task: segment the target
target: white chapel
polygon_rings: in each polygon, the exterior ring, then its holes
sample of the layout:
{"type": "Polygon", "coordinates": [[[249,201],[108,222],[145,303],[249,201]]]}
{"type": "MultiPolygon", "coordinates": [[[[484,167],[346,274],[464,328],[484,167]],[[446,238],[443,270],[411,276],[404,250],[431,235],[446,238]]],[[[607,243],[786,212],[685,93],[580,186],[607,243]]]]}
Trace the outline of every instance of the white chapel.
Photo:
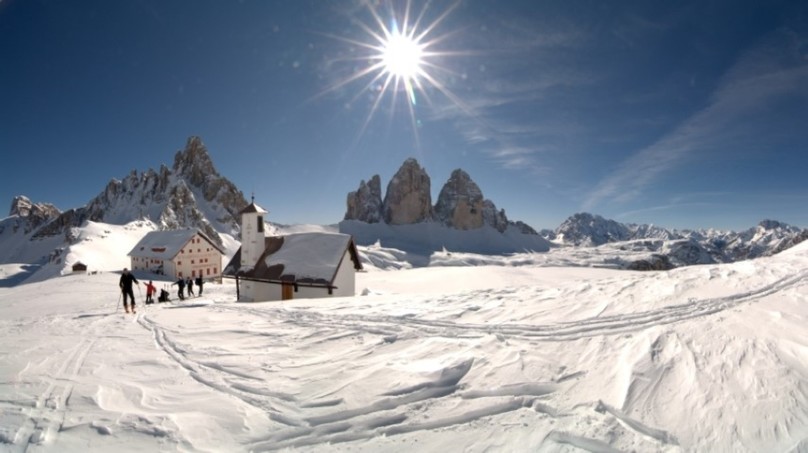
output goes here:
{"type": "Polygon", "coordinates": [[[362,267],[352,236],[338,233],[302,233],[279,236],[266,236],[265,211],[253,201],[240,213],[242,242],[241,246],[224,270],[223,277],[235,279],[237,284],[237,297],[239,301],[252,302],[312,298],[355,296],[355,275],[362,267]]]}

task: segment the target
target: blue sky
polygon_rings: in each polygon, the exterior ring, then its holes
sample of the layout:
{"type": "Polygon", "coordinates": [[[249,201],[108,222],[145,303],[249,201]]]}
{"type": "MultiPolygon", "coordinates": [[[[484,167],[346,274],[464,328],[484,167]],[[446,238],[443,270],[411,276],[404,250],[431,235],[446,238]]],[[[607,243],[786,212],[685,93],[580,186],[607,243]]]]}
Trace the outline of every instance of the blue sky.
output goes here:
{"type": "Polygon", "coordinates": [[[346,194],[377,173],[384,187],[405,159],[414,156],[432,177],[433,201],[454,168],[466,170],[489,198],[513,220],[522,220],[536,228],[555,228],[570,215],[584,210],[623,222],[650,223],[673,228],[745,229],[768,217],[808,228],[808,1],[625,2],[571,1],[417,1],[407,2],[215,1],[0,0],[0,202],[19,194],[66,209],[82,206],[103,190],[109,179],[171,163],[190,135],[202,137],[219,172],[270,210],[270,220],[283,223],[335,223],[344,216],[346,194]],[[379,60],[374,35],[393,24],[417,25],[424,53],[413,106],[403,87],[386,86],[375,70],[359,77],[379,60]]]}

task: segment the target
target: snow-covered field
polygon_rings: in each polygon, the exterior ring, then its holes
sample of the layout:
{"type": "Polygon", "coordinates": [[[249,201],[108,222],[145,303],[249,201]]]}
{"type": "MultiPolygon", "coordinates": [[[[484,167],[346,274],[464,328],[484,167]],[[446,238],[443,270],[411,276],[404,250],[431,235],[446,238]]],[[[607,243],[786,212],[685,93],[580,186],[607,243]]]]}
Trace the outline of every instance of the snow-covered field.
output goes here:
{"type": "MultiPolygon", "coordinates": [[[[776,256],[726,265],[697,266],[656,273],[639,273],[604,269],[536,266],[522,256],[500,257],[498,265],[460,266],[487,262],[468,255],[442,254],[443,267],[388,270],[373,268],[357,276],[357,287],[364,295],[349,298],[248,304],[236,303],[234,283],[208,284],[200,298],[145,307],[138,291],[138,315],[126,315],[118,308],[117,273],[68,275],[0,288],[0,451],[21,451],[416,451],[808,451],[808,242],[776,256]]],[[[3,264],[0,275],[8,283],[24,267],[3,264]]],[[[121,263],[100,256],[112,270],[121,263]]]]}

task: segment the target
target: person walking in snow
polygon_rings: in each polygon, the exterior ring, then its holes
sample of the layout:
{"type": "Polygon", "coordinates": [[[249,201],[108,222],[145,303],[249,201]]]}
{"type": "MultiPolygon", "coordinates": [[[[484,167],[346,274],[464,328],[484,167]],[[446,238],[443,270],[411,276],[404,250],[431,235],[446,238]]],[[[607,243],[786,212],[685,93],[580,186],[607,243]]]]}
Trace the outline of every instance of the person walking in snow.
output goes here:
{"type": "Polygon", "coordinates": [[[203,288],[203,280],[201,276],[201,275],[197,277],[195,282],[197,287],[198,287],[198,296],[202,296],[203,288]]]}
{"type": "Polygon", "coordinates": [[[119,286],[122,292],[123,303],[126,313],[130,313],[130,308],[127,302],[127,295],[131,301],[131,313],[135,313],[135,301],[133,291],[133,284],[140,284],[134,276],[134,275],[129,272],[127,268],[124,268],[119,282],[119,286]]]}
{"type": "Polygon", "coordinates": [[[150,304],[154,303],[153,299],[153,295],[154,295],[156,291],[156,287],[154,286],[152,281],[151,280],[145,285],[146,289],[146,299],[145,303],[150,304]]]}
{"type": "Polygon", "coordinates": [[[190,297],[194,295],[193,288],[193,280],[189,277],[188,277],[186,282],[187,288],[188,297],[190,297]]]}
{"type": "Polygon", "coordinates": [[[176,282],[171,285],[178,285],[178,296],[180,300],[184,300],[185,281],[181,276],[176,282]]]}

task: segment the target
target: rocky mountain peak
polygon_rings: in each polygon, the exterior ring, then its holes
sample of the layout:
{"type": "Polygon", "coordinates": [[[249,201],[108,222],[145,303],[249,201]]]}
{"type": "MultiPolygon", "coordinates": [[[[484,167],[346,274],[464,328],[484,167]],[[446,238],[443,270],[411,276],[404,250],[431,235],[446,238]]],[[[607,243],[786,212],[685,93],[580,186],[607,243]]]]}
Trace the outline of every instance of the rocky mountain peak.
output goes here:
{"type": "Polygon", "coordinates": [[[207,179],[213,177],[220,177],[214,166],[206,147],[200,138],[196,136],[190,136],[187,141],[184,149],[175,153],[173,168],[174,173],[185,178],[192,186],[200,186],[204,185],[207,179]]]}
{"type": "Polygon", "coordinates": [[[46,223],[58,217],[62,213],[54,205],[47,203],[34,203],[28,197],[20,195],[15,197],[12,201],[8,216],[17,216],[21,221],[20,225],[26,233],[34,230],[46,223]]]}
{"type": "Polygon", "coordinates": [[[782,229],[789,230],[795,228],[785,223],[774,220],[765,219],[758,223],[758,228],[765,230],[773,230],[782,229]]]}
{"type": "Polygon", "coordinates": [[[405,161],[389,183],[383,203],[383,218],[386,223],[393,225],[418,223],[432,219],[431,184],[429,176],[413,157],[405,161]]]}
{"type": "Polygon", "coordinates": [[[627,226],[614,221],[605,219],[601,216],[588,213],[576,213],[560,225],[555,231],[556,237],[561,237],[566,244],[577,245],[596,246],[611,242],[629,240],[632,235],[630,230],[627,226]]]}
{"type": "Polygon", "coordinates": [[[347,197],[347,210],[344,218],[347,220],[359,220],[368,223],[377,223],[381,221],[383,212],[383,204],[381,196],[381,181],[379,175],[375,175],[366,183],[362,180],[357,191],[350,192],[347,197]]]}
{"type": "Polygon", "coordinates": [[[221,245],[220,232],[238,235],[238,214],[247,204],[243,195],[232,182],[219,175],[214,166],[206,148],[199,137],[189,137],[184,149],[175,154],[173,170],[162,164],[158,171],[149,169],[142,173],[135,170],[121,180],[112,179],[101,193],[89,202],[85,207],[68,211],[35,233],[35,237],[51,236],[64,233],[88,220],[116,224],[124,224],[140,219],[148,219],[164,229],[198,228],[221,245]]]}
{"type": "Polygon", "coordinates": [[[463,230],[480,228],[484,222],[483,216],[484,210],[484,197],[479,187],[463,169],[456,169],[452,173],[440,192],[434,210],[436,219],[450,227],[463,230]]]}
{"type": "Polygon", "coordinates": [[[451,228],[463,230],[477,229],[487,224],[503,234],[510,226],[523,234],[537,235],[535,230],[522,222],[509,221],[504,210],[498,210],[491,200],[485,199],[480,188],[464,170],[458,168],[453,171],[441,190],[436,205],[431,206],[430,177],[414,158],[407,158],[389,183],[384,201],[380,196],[380,179],[377,174],[366,184],[364,180],[360,183],[359,189],[348,194],[347,201],[347,208],[344,220],[358,220],[366,223],[409,224],[435,220],[451,228]]]}
{"type": "Polygon", "coordinates": [[[9,213],[9,216],[27,217],[29,214],[33,204],[30,199],[24,196],[16,196],[12,201],[9,213]]]}

